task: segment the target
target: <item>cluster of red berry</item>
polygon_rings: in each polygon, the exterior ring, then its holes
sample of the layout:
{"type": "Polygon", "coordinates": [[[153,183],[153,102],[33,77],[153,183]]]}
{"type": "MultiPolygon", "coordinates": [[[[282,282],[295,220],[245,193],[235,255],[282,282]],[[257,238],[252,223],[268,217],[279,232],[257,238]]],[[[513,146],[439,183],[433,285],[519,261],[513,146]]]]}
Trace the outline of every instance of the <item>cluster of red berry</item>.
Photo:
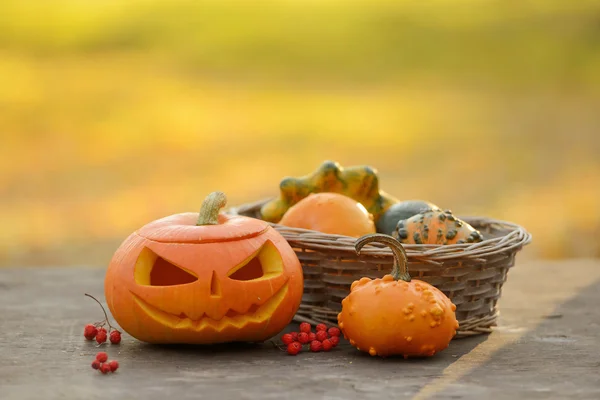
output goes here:
{"type": "Polygon", "coordinates": [[[106,329],[102,327],[102,323],[97,323],[93,324],[89,324],[85,325],[84,330],[84,337],[88,340],[95,340],[99,344],[105,343],[108,338],[112,344],[119,344],[121,340],[121,336],[120,332],[112,327],[110,327],[110,335],[108,336],[106,329]]]}
{"type": "Polygon", "coordinates": [[[287,347],[287,353],[291,355],[296,355],[302,351],[302,345],[308,345],[311,352],[329,351],[340,343],[339,342],[340,330],[336,327],[327,328],[326,324],[320,324],[316,325],[315,330],[317,332],[312,332],[312,325],[306,322],[300,323],[300,332],[295,332],[287,333],[282,336],[282,341],[287,347]]]}
{"type": "Polygon", "coordinates": [[[101,307],[103,311],[105,316],[105,320],[103,321],[85,325],[84,330],[84,337],[88,340],[95,340],[99,344],[105,343],[108,338],[112,344],[119,344],[121,341],[121,333],[117,329],[112,326],[108,320],[108,317],[104,308],[100,302],[94,297],[86,293],[85,295],[91,298],[97,302],[101,307]],[[106,324],[108,324],[109,330],[108,334],[104,326],[106,324]]]}
{"type": "Polygon", "coordinates": [[[95,360],[91,363],[92,368],[97,370],[101,372],[102,374],[106,374],[110,372],[114,372],[118,369],[119,365],[117,361],[115,360],[108,362],[108,356],[106,352],[97,352],[95,360]]]}

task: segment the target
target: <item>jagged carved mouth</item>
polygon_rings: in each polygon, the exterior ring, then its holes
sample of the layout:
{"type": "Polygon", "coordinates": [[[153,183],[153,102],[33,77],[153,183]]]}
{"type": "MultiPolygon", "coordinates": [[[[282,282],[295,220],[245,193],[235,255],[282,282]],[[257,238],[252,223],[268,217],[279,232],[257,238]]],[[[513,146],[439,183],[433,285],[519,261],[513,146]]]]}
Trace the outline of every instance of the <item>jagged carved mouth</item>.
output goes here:
{"type": "Polygon", "coordinates": [[[261,323],[266,322],[281,303],[287,294],[288,288],[288,283],[285,283],[270,299],[261,305],[253,304],[245,314],[240,314],[230,309],[220,320],[213,319],[205,315],[199,319],[195,320],[190,319],[183,313],[179,315],[175,315],[161,310],[156,307],[151,305],[132,292],[133,297],[137,305],[149,316],[158,322],[173,329],[201,331],[205,329],[210,329],[221,332],[224,328],[233,326],[239,329],[250,323],[261,323]]]}

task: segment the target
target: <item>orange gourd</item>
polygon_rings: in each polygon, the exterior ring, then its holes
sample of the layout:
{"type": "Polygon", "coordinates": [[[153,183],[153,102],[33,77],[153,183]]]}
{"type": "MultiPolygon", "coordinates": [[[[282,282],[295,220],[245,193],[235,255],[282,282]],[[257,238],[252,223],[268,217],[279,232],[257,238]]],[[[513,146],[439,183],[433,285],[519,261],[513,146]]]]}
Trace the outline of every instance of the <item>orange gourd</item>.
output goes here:
{"type": "Polygon", "coordinates": [[[375,225],[373,221],[373,217],[365,208],[362,204],[351,198],[337,193],[323,192],[321,193],[311,194],[301,200],[289,209],[284,215],[279,224],[292,227],[309,229],[329,234],[336,234],[354,237],[359,237],[366,234],[375,232],[375,225]]]}
{"type": "Polygon", "coordinates": [[[392,236],[405,244],[458,244],[479,242],[483,240],[481,233],[465,222],[454,216],[450,210],[431,209],[433,210],[424,211],[409,218],[398,222],[397,227],[392,236]]]}
{"type": "Polygon", "coordinates": [[[105,276],[105,294],[108,306],[115,319],[124,330],[139,340],[154,343],[178,343],[201,344],[241,341],[250,342],[263,341],[279,333],[292,319],[300,304],[303,290],[303,277],[301,265],[293,250],[283,237],[264,221],[242,216],[231,216],[218,213],[227,201],[224,193],[214,192],[205,199],[200,213],[187,213],[177,214],[151,222],[128,237],[114,254],[105,276]]]}
{"type": "Polygon", "coordinates": [[[391,247],[394,255],[394,263],[392,273],[380,279],[371,279],[364,277],[352,284],[350,293],[342,302],[342,310],[338,315],[338,324],[346,339],[359,350],[383,357],[402,354],[405,358],[413,356],[431,356],[447,347],[459,326],[455,313],[456,307],[446,295],[432,285],[420,280],[412,280],[407,269],[407,256],[401,244],[392,237],[382,234],[373,234],[362,237],[356,241],[355,246],[357,254],[365,244],[372,242],[381,242],[391,247]]]}

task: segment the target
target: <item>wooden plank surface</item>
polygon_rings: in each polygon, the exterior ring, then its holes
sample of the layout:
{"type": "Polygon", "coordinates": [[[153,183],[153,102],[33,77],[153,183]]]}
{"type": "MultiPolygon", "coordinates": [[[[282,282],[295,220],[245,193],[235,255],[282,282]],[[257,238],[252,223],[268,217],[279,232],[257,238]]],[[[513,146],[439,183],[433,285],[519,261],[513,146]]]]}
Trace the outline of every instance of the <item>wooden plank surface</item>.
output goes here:
{"type": "Polygon", "coordinates": [[[269,343],[258,345],[232,345],[211,347],[171,346],[154,346],[141,343],[125,334],[121,346],[104,345],[100,347],[83,339],[82,330],[85,323],[102,319],[99,307],[82,293],[88,292],[102,297],[104,270],[91,268],[0,269],[0,400],[46,399],[284,399],[545,399],[600,399],[600,260],[571,260],[556,262],[530,262],[519,264],[511,270],[500,301],[501,319],[499,326],[493,334],[453,341],[448,349],[430,359],[408,360],[392,358],[383,360],[359,353],[345,343],[330,353],[303,353],[295,357],[288,356],[269,343]],[[99,348],[104,349],[122,365],[117,374],[102,376],[89,366],[99,348]]]}

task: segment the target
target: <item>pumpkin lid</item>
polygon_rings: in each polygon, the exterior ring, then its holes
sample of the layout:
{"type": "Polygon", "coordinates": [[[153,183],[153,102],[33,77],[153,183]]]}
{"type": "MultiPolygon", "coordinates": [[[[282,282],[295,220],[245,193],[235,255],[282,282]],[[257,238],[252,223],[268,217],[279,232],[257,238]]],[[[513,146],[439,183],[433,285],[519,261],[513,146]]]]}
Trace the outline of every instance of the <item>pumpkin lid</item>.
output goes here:
{"type": "Polygon", "coordinates": [[[205,225],[197,226],[196,223],[198,219],[199,213],[195,212],[187,212],[173,215],[162,218],[149,223],[137,231],[138,235],[153,241],[169,243],[197,243],[220,242],[239,240],[257,236],[264,232],[269,226],[266,222],[257,219],[241,216],[232,216],[219,213],[217,225],[205,225]]]}
{"type": "Polygon", "coordinates": [[[137,233],[144,238],[158,242],[177,243],[200,243],[233,241],[258,236],[270,227],[265,221],[248,217],[224,215],[218,211],[225,206],[227,200],[225,194],[221,192],[213,192],[206,197],[198,214],[190,212],[172,215],[152,222],[141,228],[137,233]]]}

